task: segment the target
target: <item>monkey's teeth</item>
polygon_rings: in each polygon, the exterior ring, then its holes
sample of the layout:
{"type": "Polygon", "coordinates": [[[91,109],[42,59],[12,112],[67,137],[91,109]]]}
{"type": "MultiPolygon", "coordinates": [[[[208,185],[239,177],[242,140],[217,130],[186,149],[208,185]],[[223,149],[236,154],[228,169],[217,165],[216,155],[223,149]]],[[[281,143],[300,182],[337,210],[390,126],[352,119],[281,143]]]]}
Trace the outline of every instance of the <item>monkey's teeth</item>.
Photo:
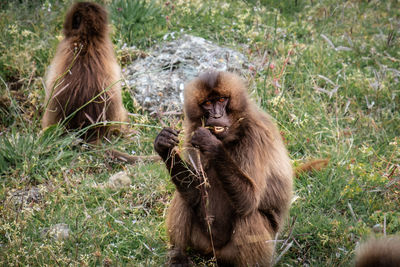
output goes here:
{"type": "Polygon", "coordinates": [[[224,131],[226,129],[223,127],[215,126],[214,129],[215,134],[216,133],[220,133],[224,131]]]}

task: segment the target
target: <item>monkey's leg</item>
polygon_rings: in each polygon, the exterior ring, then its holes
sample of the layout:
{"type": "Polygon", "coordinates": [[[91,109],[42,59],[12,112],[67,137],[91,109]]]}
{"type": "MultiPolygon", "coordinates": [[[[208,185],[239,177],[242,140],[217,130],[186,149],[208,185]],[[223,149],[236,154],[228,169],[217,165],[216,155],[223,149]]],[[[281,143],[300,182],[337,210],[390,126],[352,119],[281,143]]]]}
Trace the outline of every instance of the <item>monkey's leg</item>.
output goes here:
{"type": "Polygon", "coordinates": [[[231,240],[225,247],[218,251],[217,258],[223,262],[230,263],[236,266],[271,266],[274,247],[274,233],[269,224],[261,214],[255,211],[253,214],[239,219],[236,224],[231,240]]]}
{"type": "Polygon", "coordinates": [[[191,208],[187,204],[181,197],[178,192],[176,192],[169,208],[166,222],[167,228],[168,233],[172,247],[169,254],[170,259],[168,263],[172,266],[189,266],[190,261],[185,251],[189,244],[192,223],[192,219],[191,208]]]}

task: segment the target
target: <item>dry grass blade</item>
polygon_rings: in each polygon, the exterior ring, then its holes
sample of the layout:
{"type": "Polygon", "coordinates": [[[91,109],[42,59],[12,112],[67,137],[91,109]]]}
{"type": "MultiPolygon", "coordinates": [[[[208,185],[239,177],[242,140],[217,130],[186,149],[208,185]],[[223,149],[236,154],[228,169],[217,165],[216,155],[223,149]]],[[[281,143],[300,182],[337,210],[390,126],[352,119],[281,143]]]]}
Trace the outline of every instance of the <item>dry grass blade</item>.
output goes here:
{"type": "Polygon", "coordinates": [[[199,188],[201,192],[202,202],[201,202],[204,209],[206,218],[205,219],[207,223],[208,230],[210,238],[211,245],[213,253],[214,260],[216,261],[217,259],[214,244],[212,233],[211,224],[213,219],[208,213],[208,204],[209,206],[208,198],[208,194],[207,189],[210,185],[208,181],[208,179],[203,169],[201,162],[201,157],[199,149],[195,149],[195,151],[196,159],[193,159],[189,154],[189,158],[197,174],[196,176],[200,179],[200,183],[199,188]]]}

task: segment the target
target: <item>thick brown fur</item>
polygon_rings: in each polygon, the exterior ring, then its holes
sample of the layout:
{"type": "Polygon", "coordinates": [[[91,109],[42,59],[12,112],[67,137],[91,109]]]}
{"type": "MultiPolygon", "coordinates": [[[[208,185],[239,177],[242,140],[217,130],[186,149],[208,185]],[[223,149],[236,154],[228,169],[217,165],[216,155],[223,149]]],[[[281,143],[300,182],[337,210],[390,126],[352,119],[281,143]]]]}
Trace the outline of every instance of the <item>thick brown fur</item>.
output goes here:
{"type": "Polygon", "coordinates": [[[400,237],[387,237],[385,238],[377,239],[373,238],[362,244],[356,252],[356,260],[355,267],[400,267],[400,237]]]}
{"type": "Polygon", "coordinates": [[[171,173],[172,180],[177,188],[170,206],[167,217],[167,227],[172,247],[171,258],[171,265],[179,264],[186,265],[184,258],[186,249],[191,248],[203,255],[213,256],[213,245],[218,263],[239,266],[271,266],[275,235],[281,228],[288,211],[292,195],[292,170],[291,163],[279,132],[269,115],[259,110],[249,98],[246,87],[240,78],[232,73],[222,72],[209,72],[185,85],[184,120],[185,139],[184,150],[185,162],[171,149],[168,154],[157,148],[161,142],[158,136],[155,142],[156,150],[164,160],[171,173]],[[202,127],[205,114],[201,106],[204,101],[213,96],[220,96],[230,99],[226,109],[232,123],[226,135],[218,141],[215,137],[203,142],[217,144],[208,152],[201,152],[192,146],[199,133],[210,134],[202,127]],[[203,169],[209,183],[206,199],[198,192],[204,181],[196,174],[196,169],[203,169]],[[207,225],[207,215],[210,220],[212,239],[212,245],[207,225]],[[201,164],[196,166],[197,155],[200,155],[201,164]]]}
{"type": "Polygon", "coordinates": [[[121,91],[119,82],[120,78],[120,68],[117,63],[109,35],[106,9],[95,3],[82,2],[74,4],[66,14],[63,33],[65,37],[59,44],[54,58],[49,68],[46,79],[46,108],[42,122],[42,128],[61,122],[67,118],[65,125],[68,130],[82,129],[92,125],[93,127],[83,136],[86,141],[98,140],[112,129],[121,127],[110,122],[121,122],[127,120],[127,115],[122,103],[121,91]],[[92,124],[100,124],[95,126],[92,124]]]}
{"type": "Polygon", "coordinates": [[[330,159],[329,158],[326,158],[322,159],[315,159],[307,162],[295,168],[294,172],[296,177],[298,177],[303,173],[309,173],[313,171],[317,171],[321,170],[327,166],[329,162],[330,159]]]}

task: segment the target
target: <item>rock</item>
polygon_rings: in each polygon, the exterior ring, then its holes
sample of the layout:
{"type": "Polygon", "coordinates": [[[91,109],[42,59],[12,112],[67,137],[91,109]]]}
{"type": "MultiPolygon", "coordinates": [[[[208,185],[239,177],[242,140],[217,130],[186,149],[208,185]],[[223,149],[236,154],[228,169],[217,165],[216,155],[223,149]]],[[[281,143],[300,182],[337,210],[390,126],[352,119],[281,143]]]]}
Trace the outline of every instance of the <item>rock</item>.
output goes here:
{"type": "Polygon", "coordinates": [[[202,72],[212,69],[223,71],[230,71],[238,73],[242,75],[248,74],[251,64],[243,54],[229,48],[224,48],[202,38],[184,34],[181,38],[160,44],[152,49],[145,58],[140,58],[123,70],[126,81],[131,87],[135,89],[134,96],[143,109],[153,114],[162,111],[182,111],[183,95],[184,84],[195,77],[202,72]]]}
{"type": "Polygon", "coordinates": [[[42,236],[45,236],[50,237],[58,241],[62,241],[68,239],[70,235],[70,230],[68,225],[63,223],[62,223],[51,226],[50,228],[45,228],[42,232],[42,236]]]}
{"type": "Polygon", "coordinates": [[[12,203],[17,207],[24,207],[30,204],[31,203],[37,203],[42,199],[42,195],[40,189],[37,187],[33,187],[29,189],[18,190],[13,192],[12,192],[8,199],[9,202],[12,203]]]}
{"type": "Polygon", "coordinates": [[[112,188],[122,188],[129,187],[131,184],[132,183],[130,178],[127,174],[126,172],[122,171],[120,172],[119,172],[110,177],[108,182],[108,186],[112,188]]]}
{"type": "Polygon", "coordinates": [[[381,224],[377,224],[372,227],[373,232],[378,233],[379,233],[383,232],[383,228],[381,224]]]}

